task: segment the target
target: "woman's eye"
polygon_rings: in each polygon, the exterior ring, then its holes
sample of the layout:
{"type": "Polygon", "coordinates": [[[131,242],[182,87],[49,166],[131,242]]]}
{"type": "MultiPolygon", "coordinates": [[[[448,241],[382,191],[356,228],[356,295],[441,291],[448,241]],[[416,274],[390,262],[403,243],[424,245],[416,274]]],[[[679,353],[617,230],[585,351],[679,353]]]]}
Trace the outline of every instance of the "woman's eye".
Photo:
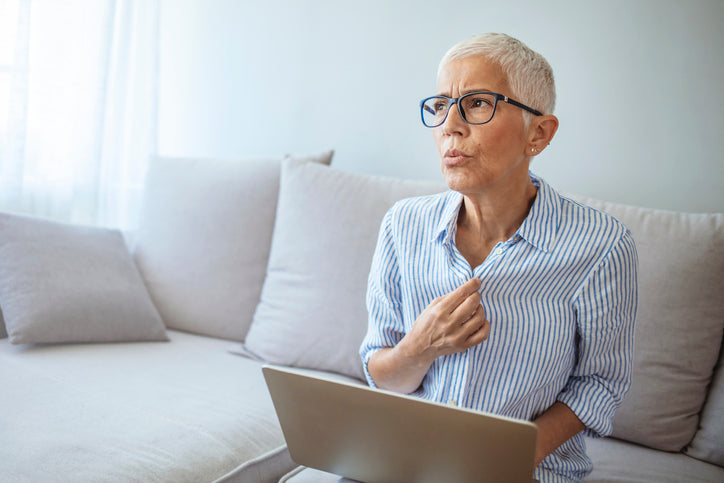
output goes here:
{"type": "Polygon", "coordinates": [[[474,109],[489,108],[493,105],[488,98],[482,97],[474,97],[476,98],[469,99],[468,106],[466,106],[470,109],[474,109]]]}

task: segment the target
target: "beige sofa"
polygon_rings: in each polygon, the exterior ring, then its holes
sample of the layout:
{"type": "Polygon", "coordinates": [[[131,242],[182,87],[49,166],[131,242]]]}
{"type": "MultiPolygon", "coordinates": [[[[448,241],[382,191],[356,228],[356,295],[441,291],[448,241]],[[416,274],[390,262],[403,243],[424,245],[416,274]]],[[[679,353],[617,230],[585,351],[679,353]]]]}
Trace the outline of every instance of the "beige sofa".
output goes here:
{"type": "MultiPolygon", "coordinates": [[[[315,370],[318,374],[360,382],[362,375],[357,349],[366,328],[364,297],[367,275],[380,220],[394,200],[444,190],[441,184],[358,175],[327,167],[331,152],[307,159],[282,161],[278,159],[225,161],[159,158],[151,164],[145,190],[141,225],[127,251],[119,233],[110,230],[79,228],[5,214],[0,214],[0,304],[10,338],[0,339],[0,481],[320,481],[337,477],[297,467],[288,453],[260,371],[263,361],[315,370]]],[[[638,245],[640,264],[639,314],[637,319],[634,379],[631,392],[617,415],[612,438],[587,440],[595,467],[590,481],[724,481],[724,384],[720,361],[724,315],[724,214],[683,214],[632,207],[573,197],[614,214],[631,228],[638,245]]]]}

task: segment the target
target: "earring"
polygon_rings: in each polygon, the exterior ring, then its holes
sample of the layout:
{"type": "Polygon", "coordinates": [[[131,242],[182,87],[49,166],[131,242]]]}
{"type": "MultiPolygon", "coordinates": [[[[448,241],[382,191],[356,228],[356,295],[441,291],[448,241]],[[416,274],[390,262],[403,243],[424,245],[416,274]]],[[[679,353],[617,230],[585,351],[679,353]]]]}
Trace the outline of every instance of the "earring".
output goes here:
{"type": "Polygon", "coordinates": [[[539,151],[539,149],[535,147],[533,147],[532,146],[531,151],[533,154],[537,154],[539,151]]]}

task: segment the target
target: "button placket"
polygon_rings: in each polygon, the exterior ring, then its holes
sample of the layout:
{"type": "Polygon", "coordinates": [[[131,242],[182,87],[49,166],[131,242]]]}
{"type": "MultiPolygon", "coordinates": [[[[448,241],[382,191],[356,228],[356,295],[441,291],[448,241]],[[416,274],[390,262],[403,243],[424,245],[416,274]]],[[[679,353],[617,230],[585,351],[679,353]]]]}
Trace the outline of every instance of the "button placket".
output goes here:
{"type": "Polygon", "coordinates": [[[471,278],[473,270],[462,255],[452,243],[446,243],[446,250],[448,254],[448,257],[451,268],[466,280],[471,278]]]}

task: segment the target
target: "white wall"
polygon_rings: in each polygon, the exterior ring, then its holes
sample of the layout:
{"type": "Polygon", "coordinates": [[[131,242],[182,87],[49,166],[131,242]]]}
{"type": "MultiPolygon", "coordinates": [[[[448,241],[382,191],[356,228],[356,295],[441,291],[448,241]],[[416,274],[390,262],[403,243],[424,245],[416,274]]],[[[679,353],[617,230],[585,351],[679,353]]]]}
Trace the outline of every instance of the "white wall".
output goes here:
{"type": "Polygon", "coordinates": [[[419,123],[418,100],[434,92],[437,61],[451,44],[480,32],[501,31],[519,38],[548,58],[556,75],[560,129],[550,148],[533,162],[533,169],[559,189],[621,202],[678,211],[724,211],[724,0],[497,1],[289,0],[244,1],[234,0],[161,0],[161,48],[159,126],[159,151],[165,155],[226,157],[271,156],[335,148],[334,166],[348,171],[425,179],[441,179],[431,133],[419,123]]]}

